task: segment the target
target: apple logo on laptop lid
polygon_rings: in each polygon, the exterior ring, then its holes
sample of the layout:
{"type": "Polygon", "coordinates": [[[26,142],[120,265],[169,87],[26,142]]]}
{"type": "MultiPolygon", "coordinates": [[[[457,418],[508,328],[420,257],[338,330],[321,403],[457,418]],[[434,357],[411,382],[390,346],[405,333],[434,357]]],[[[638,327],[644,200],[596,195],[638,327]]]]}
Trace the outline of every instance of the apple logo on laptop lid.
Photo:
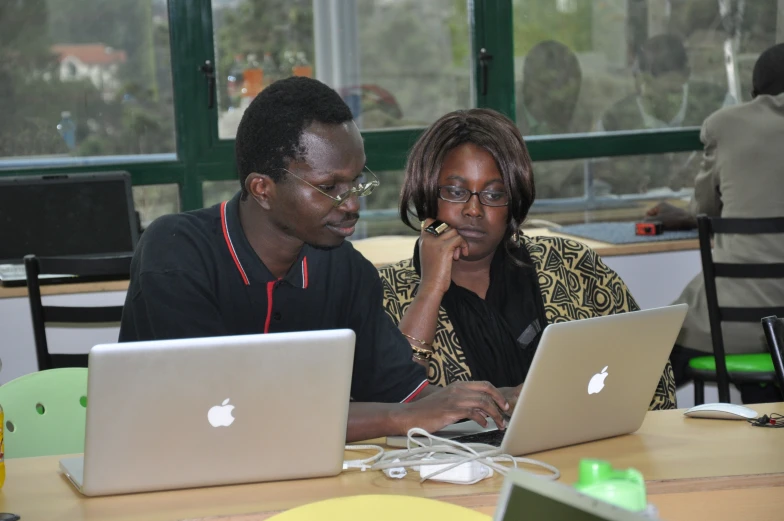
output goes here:
{"type": "Polygon", "coordinates": [[[600,392],[604,388],[605,384],[605,380],[608,375],[607,370],[609,366],[605,366],[600,373],[595,374],[590,380],[588,386],[588,394],[596,394],[600,392]]]}
{"type": "Polygon", "coordinates": [[[229,405],[228,403],[230,399],[228,398],[223,401],[221,405],[217,405],[210,408],[208,412],[208,420],[212,427],[227,427],[231,425],[235,419],[232,414],[235,405],[229,405]]]}

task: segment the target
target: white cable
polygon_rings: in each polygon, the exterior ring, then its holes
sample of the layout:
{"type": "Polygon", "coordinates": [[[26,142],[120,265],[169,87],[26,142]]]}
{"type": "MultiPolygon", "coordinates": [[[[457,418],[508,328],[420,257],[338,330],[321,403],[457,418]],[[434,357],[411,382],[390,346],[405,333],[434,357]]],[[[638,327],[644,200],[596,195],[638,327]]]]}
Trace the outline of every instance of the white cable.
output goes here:
{"type": "Polygon", "coordinates": [[[475,462],[489,471],[470,481],[454,481],[447,479],[439,480],[462,484],[472,484],[492,475],[493,471],[506,476],[510,467],[498,464],[501,462],[511,462],[515,469],[520,464],[537,466],[550,471],[550,475],[533,474],[543,479],[556,480],[561,476],[559,470],[555,467],[533,459],[517,457],[501,453],[499,448],[485,444],[465,444],[433,435],[420,428],[414,428],[408,431],[407,449],[387,451],[377,445],[354,445],[346,446],[346,450],[378,450],[377,454],[367,459],[345,461],[342,468],[359,468],[364,471],[368,469],[385,471],[389,477],[401,477],[405,475],[405,469],[410,467],[420,472],[421,482],[452,470],[462,465],[475,462]],[[428,474],[421,467],[434,466],[442,467],[428,474]],[[427,444],[414,436],[427,438],[427,444]]]}
{"type": "Polygon", "coordinates": [[[345,445],[345,450],[350,451],[371,450],[375,450],[378,452],[373,456],[368,458],[357,460],[347,460],[343,462],[343,470],[346,470],[350,468],[358,468],[362,471],[370,469],[374,463],[382,457],[385,451],[382,447],[375,445],[345,445]]]}

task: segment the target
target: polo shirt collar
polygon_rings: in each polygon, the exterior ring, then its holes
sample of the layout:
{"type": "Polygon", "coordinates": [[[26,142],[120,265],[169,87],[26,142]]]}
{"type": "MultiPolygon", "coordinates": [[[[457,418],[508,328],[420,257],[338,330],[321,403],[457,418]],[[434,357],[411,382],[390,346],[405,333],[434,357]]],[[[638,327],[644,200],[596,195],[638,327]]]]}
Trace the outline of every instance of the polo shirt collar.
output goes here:
{"type": "MultiPolygon", "coordinates": [[[[220,220],[222,240],[232,259],[237,271],[243,282],[247,286],[275,281],[276,279],[258,256],[251,246],[244,232],[239,217],[240,191],[231,199],[220,204],[220,220]]],[[[300,252],[297,259],[287,273],[281,280],[296,288],[307,289],[309,276],[307,255],[309,248],[306,244],[300,252]]]]}

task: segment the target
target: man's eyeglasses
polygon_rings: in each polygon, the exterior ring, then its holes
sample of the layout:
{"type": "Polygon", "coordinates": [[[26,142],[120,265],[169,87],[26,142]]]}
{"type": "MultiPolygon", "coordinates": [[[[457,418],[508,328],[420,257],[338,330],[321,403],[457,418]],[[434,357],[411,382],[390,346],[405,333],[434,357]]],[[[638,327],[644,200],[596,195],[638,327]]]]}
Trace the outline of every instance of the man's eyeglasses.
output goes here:
{"type": "Polygon", "coordinates": [[[439,198],[448,202],[457,203],[467,203],[473,195],[477,195],[480,203],[485,206],[496,207],[507,206],[509,202],[508,194],[504,191],[486,190],[478,192],[473,192],[465,188],[454,186],[438,186],[438,192],[439,198]]]}
{"type": "MultiPolygon", "coordinates": [[[[365,167],[362,175],[357,180],[367,177],[364,174],[369,173],[372,177],[371,181],[359,182],[353,186],[335,196],[331,195],[325,191],[310,183],[301,177],[284,168],[282,169],[293,176],[316,190],[327,197],[333,200],[333,206],[338,207],[355,194],[359,197],[364,197],[370,195],[376,187],[380,185],[379,179],[369,168],[365,167]]],[[[336,192],[341,185],[336,185],[329,190],[336,192]]]]}

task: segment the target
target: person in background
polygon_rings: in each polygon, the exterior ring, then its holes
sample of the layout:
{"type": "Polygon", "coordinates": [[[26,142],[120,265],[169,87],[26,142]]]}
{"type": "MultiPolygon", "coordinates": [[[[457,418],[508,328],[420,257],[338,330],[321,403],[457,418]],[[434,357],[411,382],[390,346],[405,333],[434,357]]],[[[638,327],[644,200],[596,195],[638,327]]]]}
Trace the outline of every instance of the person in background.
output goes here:
{"type": "MultiPolygon", "coordinates": [[[[500,388],[520,387],[525,380],[542,332],[548,324],[639,310],[622,279],[604,264],[597,254],[577,241],[551,237],[526,238],[520,230],[536,195],[531,160],[519,130],[509,118],[487,108],[450,112],[431,125],[414,145],[407,163],[399,210],[403,223],[417,230],[437,219],[449,225],[438,237],[423,230],[410,259],[380,269],[383,286],[384,308],[408,340],[418,347],[419,360],[428,367],[428,381],[441,387],[464,381],[485,380],[500,388]]],[[[675,408],[673,373],[668,361],[650,405],[651,409],[675,408]]]]}
{"type": "MultiPolygon", "coordinates": [[[[591,117],[578,106],[582,84],[582,71],[577,57],[573,51],[561,42],[548,40],[537,43],[526,55],[522,72],[522,80],[517,96],[516,118],[518,126],[523,136],[564,134],[588,132],[591,126],[591,117]]],[[[544,161],[538,167],[539,180],[537,188],[540,199],[582,196],[584,192],[583,161],[544,161]]]]}
{"type": "MultiPolygon", "coordinates": [[[[696,215],[743,218],[784,217],[784,149],[776,145],[784,142],[784,44],[777,44],[760,55],[753,69],[753,99],[749,102],[718,111],[706,119],[701,130],[701,139],[704,145],[701,169],[695,180],[693,196],[687,211],[664,202],[646,211],[646,219],[661,221],[666,230],[696,229],[696,215]]],[[[678,387],[688,383],[685,370],[691,358],[713,354],[703,275],[699,274],[686,287],[676,302],[689,304],[690,308],[671,358],[678,387]]],[[[713,256],[717,262],[740,262],[759,263],[784,261],[784,237],[773,235],[743,236],[721,235],[716,237],[713,256]]],[[[745,280],[717,279],[718,303],[737,307],[784,306],[784,280],[745,280]]],[[[722,329],[726,354],[734,354],[767,352],[764,335],[758,323],[725,323],[722,329]]],[[[764,388],[754,384],[740,385],[743,402],[748,403],[779,401],[777,390],[771,386],[764,388]]]]}
{"type": "Polygon", "coordinates": [[[590,125],[589,121],[579,122],[575,120],[576,110],[582,82],[582,72],[576,55],[565,45],[557,41],[547,40],[539,43],[532,48],[526,56],[522,73],[522,82],[518,96],[518,102],[516,110],[518,123],[521,132],[524,136],[572,133],[586,131],[590,125]]]}
{"type": "Polygon", "coordinates": [[[650,38],[639,49],[634,69],[635,92],[627,96],[612,106],[602,117],[598,125],[599,131],[615,131],[645,129],[675,128],[701,125],[705,118],[721,107],[735,103],[725,87],[702,81],[692,79],[687,53],[681,39],[674,34],[660,34],[650,38]]]}
{"type": "MultiPolygon", "coordinates": [[[[723,107],[735,103],[725,87],[692,79],[687,53],[680,38],[671,34],[661,34],[652,37],[643,44],[639,50],[634,68],[635,92],[618,101],[603,114],[597,125],[597,131],[626,131],[648,129],[660,129],[699,126],[710,114],[723,107]]],[[[691,184],[698,170],[697,154],[685,153],[670,153],[593,162],[592,167],[595,179],[600,179],[610,184],[614,194],[640,193],[656,188],[670,188],[676,191],[691,184]]]]}
{"type": "Polygon", "coordinates": [[[404,435],[414,426],[433,432],[466,417],[486,426],[488,416],[503,428],[505,414],[511,414],[517,396],[512,391],[503,393],[487,382],[459,382],[442,389],[428,385],[424,369],[412,359],[412,347],[382,309],[382,287],[376,268],[344,239],[352,234],[359,217],[358,196],[368,195],[379,182],[367,169],[363,141],[348,106],[335,91],[319,81],[303,77],[293,77],[273,83],[252,100],[241,119],[235,145],[240,189],[231,200],[205,209],[160,217],[147,228],[135,250],[119,336],[119,342],[349,328],[356,332],[356,339],[347,440],[352,441],[391,435],[404,435]]]}

